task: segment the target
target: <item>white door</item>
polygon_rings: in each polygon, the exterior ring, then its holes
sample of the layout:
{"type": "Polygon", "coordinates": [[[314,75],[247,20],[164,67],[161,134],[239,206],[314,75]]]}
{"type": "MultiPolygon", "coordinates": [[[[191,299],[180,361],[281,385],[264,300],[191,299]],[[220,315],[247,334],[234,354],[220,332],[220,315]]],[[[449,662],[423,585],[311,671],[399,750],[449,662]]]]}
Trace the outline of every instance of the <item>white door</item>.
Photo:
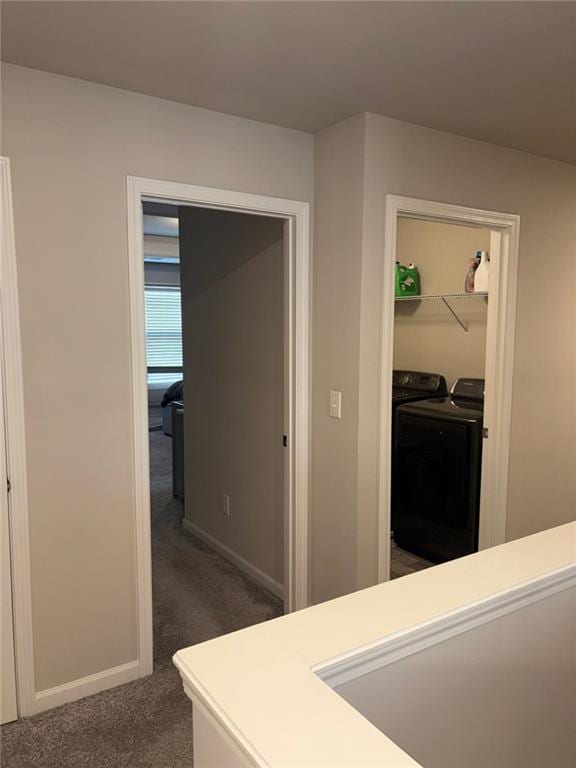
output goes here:
{"type": "Polygon", "coordinates": [[[4,377],[4,361],[0,353],[0,496],[1,530],[0,550],[1,566],[1,673],[1,693],[0,720],[2,724],[9,722],[17,718],[16,680],[15,668],[13,615],[12,608],[12,584],[11,573],[9,507],[6,453],[6,440],[7,436],[5,414],[4,377]]]}

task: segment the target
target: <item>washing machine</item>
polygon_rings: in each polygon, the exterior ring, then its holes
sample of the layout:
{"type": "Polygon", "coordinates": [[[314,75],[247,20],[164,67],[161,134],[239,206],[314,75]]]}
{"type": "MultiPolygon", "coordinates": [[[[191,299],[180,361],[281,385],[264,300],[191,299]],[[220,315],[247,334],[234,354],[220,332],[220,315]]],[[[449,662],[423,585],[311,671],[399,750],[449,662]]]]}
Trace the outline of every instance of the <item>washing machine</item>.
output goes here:
{"type": "Polygon", "coordinates": [[[421,400],[400,405],[395,411],[393,480],[394,538],[398,546],[433,562],[442,562],[478,551],[478,538],[483,428],[484,379],[461,378],[456,381],[449,396],[421,400]]]}
{"type": "Polygon", "coordinates": [[[448,392],[445,378],[441,374],[418,371],[394,369],[392,379],[392,401],[393,409],[402,404],[413,401],[434,397],[447,396],[448,392]]]}

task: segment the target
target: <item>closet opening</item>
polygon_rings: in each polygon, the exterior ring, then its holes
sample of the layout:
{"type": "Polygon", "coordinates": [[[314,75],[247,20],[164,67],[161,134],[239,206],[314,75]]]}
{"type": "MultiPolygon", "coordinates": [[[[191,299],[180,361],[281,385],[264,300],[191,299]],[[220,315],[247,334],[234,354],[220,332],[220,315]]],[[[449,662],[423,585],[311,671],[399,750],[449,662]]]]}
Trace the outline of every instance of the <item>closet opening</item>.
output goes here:
{"type": "Polygon", "coordinates": [[[395,579],[505,541],[516,272],[518,217],[390,196],[388,201],[383,349],[382,453],[380,485],[381,538],[380,543],[380,580],[395,579]]]}

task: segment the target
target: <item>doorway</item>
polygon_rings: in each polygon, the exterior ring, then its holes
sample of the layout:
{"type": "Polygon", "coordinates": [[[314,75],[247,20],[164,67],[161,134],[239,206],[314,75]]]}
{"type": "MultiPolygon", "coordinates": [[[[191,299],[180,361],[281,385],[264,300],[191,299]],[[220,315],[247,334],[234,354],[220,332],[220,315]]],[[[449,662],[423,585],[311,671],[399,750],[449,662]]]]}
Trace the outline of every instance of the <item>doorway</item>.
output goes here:
{"type": "Polygon", "coordinates": [[[28,511],[27,480],[25,445],[22,361],[11,179],[9,158],[0,157],[0,439],[0,455],[1,531],[0,535],[2,575],[2,670],[1,715],[2,723],[34,713],[35,705],[28,511]]]}
{"type": "MultiPolygon", "coordinates": [[[[516,216],[390,195],[387,199],[383,315],[381,389],[381,447],[379,509],[379,581],[383,581],[474,551],[505,542],[506,516],[519,220],[516,216]],[[432,252],[417,247],[427,238],[433,251],[435,238],[447,237],[451,230],[458,248],[475,246],[474,252],[461,251],[465,257],[456,273],[446,257],[447,273],[432,252]],[[489,284],[484,291],[466,293],[466,257],[473,257],[476,250],[490,254],[489,284]],[[406,296],[396,287],[397,261],[423,259],[422,286],[410,285],[406,296]],[[464,522],[453,519],[459,493],[462,500],[468,494],[467,508],[469,535],[464,533],[464,522]],[[453,496],[441,513],[433,507],[441,488],[453,496]],[[463,390],[468,420],[459,424],[454,418],[463,390]],[[401,376],[410,383],[404,395],[415,402],[403,405],[397,396],[401,376]],[[407,552],[390,538],[396,524],[407,552]],[[454,533],[451,548],[433,540],[454,533]],[[453,518],[446,530],[438,522],[442,514],[453,518]],[[409,388],[421,382],[423,391],[414,393],[409,388]],[[448,457],[463,461],[459,470],[448,457]],[[426,337],[435,332],[435,344],[426,337]],[[438,429],[448,421],[450,429],[438,429]],[[462,439],[463,450],[455,445],[462,439]]],[[[399,273],[419,281],[419,271],[405,271],[399,273]]]]}
{"type": "MultiPolygon", "coordinates": [[[[308,420],[308,274],[308,204],[144,179],[128,178],[128,190],[135,464],[138,542],[139,634],[140,675],[152,672],[152,615],[148,403],[144,297],[145,288],[142,205],[169,204],[178,208],[181,244],[187,237],[197,244],[202,236],[222,232],[222,222],[259,221],[263,239],[278,241],[280,233],[281,303],[279,308],[284,355],[280,362],[283,392],[277,440],[282,467],[280,495],[283,508],[283,574],[266,585],[269,589],[282,580],[285,611],[306,607],[308,600],[307,490],[309,429],[308,420]]],[[[234,558],[234,549],[221,541],[217,533],[205,530],[213,523],[220,530],[233,520],[238,498],[224,485],[209,490],[209,512],[197,495],[201,486],[206,490],[206,475],[186,471],[175,496],[184,495],[184,529],[238,567],[246,564],[234,558]],[[204,520],[193,516],[199,511],[205,513],[204,520]]],[[[184,300],[183,346],[195,349],[197,355],[212,354],[199,337],[199,309],[210,287],[218,280],[223,263],[217,259],[208,259],[194,276],[202,301],[184,300]]],[[[172,431],[184,425],[184,435],[192,433],[187,425],[194,421],[205,433],[206,449],[211,438],[208,430],[200,426],[205,415],[186,393],[186,365],[184,361],[184,399],[170,409],[172,431]]],[[[203,448],[197,442],[183,440],[186,462],[203,459],[203,448]]],[[[210,382],[196,379],[205,394],[210,393],[210,382]]],[[[190,268],[190,262],[179,265],[183,273],[190,268]]],[[[233,269],[237,278],[241,270],[233,269]]],[[[188,284],[190,277],[182,275],[188,284]]]]}

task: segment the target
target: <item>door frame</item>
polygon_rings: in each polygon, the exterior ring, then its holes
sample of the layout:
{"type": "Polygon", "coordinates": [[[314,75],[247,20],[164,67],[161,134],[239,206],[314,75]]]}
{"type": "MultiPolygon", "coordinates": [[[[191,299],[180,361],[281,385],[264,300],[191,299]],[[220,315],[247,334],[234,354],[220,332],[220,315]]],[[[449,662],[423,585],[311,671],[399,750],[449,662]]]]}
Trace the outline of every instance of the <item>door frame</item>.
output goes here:
{"type": "Polygon", "coordinates": [[[5,408],[5,423],[0,426],[6,435],[6,458],[10,490],[8,497],[15,659],[18,716],[32,715],[35,710],[35,690],[32,621],[31,581],[25,429],[20,319],[10,162],[7,157],[0,157],[1,242],[0,257],[0,303],[3,349],[3,364],[5,408]]]}
{"type": "Polygon", "coordinates": [[[394,338],[394,271],[397,242],[397,221],[399,217],[487,229],[491,231],[491,263],[487,325],[486,366],[486,394],[484,420],[489,436],[484,442],[480,507],[479,550],[504,543],[506,539],[509,461],[515,340],[518,259],[520,219],[518,215],[491,211],[395,195],[387,195],[386,207],[383,290],[382,339],[380,385],[380,443],[378,521],[378,581],[390,579],[391,438],[392,424],[392,381],[394,338]]]}
{"type": "Polygon", "coordinates": [[[292,611],[306,607],[309,602],[309,502],[310,413],[310,208],[309,203],[234,191],[138,177],[127,176],[127,193],[132,393],[136,548],[138,605],[138,638],[140,675],[150,674],[153,669],[153,645],[149,463],[144,296],[144,269],[142,201],[150,200],[282,218],[286,223],[285,231],[288,235],[287,293],[288,297],[286,338],[287,342],[288,376],[287,381],[288,447],[285,465],[287,472],[285,517],[288,536],[284,543],[286,580],[284,590],[285,610],[292,611]]]}

